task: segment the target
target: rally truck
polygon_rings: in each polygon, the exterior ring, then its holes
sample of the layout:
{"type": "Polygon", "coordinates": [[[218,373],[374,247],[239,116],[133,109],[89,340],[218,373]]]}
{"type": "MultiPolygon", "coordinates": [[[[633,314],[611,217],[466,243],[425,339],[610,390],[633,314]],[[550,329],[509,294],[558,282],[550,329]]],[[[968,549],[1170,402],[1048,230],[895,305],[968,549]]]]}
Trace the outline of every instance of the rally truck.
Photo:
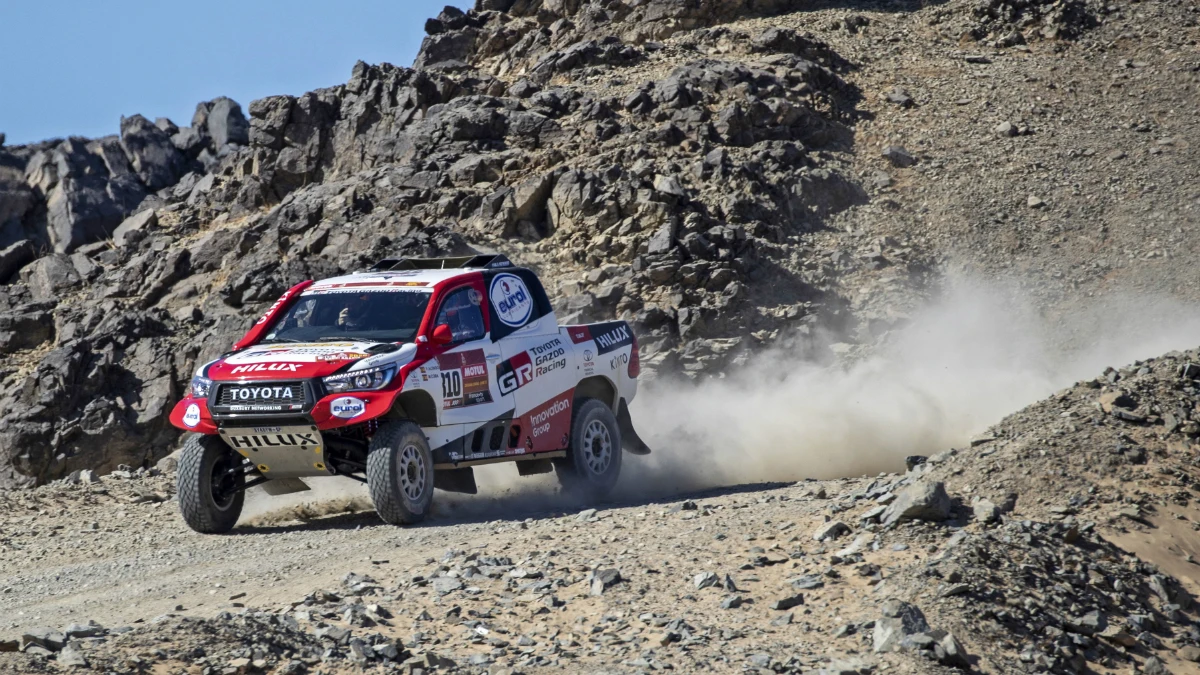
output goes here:
{"type": "Polygon", "coordinates": [[[643,455],[650,451],[633,429],[629,411],[639,376],[638,342],[628,323],[621,321],[561,327],[537,274],[495,254],[460,258],[382,260],[367,271],[315,282],[305,280],[286,291],[226,354],[197,368],[187,394],[170,412],[171,424],[189,433],[179,458],[178,499],[186,524],[202,533],[224,533],[233,528],[241,513],[246,489],[256,485],[272,496],[309,489],[301,478],[338,475],[366,483],[380,518],[396,525],[418,523],[429,513],[435,488],[475,494],[474,465],[514,461],[521,476],[555,472],[564,488],[595,500],[610,492],[619,477],[622,451],[643,455]]]}

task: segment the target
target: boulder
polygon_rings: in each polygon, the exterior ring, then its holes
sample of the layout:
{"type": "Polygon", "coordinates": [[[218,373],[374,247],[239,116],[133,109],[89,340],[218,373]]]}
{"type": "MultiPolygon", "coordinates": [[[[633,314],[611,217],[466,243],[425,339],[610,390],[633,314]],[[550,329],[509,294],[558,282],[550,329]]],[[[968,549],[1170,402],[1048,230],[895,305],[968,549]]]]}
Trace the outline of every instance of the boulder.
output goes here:
{"type": "Polygon", "coordinates": [[[29,239],[23,239],[5,248],[0,250],[0,285],[6,282],[26,264],[34,259],[35,251],[33,244],[29,239]]]}
{"type": "Polygon", "coordinates": [[[25,307],[20,311],[8,313],[0,313],[0,354],[10,353],[23,349],[33,348],[52,338],[54,334],[54,318],[48,310],[25,307]]]}
{"type": "Polygon", "coordinates": [[[881,518],[881,523],[886,527],[894,525],[899,522],[909,520],[940,521],[946,520],[950,515],[952,504],[942,482],[919,481],[902,490],[888,507],[881,518]]]}
{"type": "Polygon", "coordinates": [[[813,540],[820,542],[838,538],[842,535],[850,533],[851,529],[843,521],[831,521],[821,526],[813,533],[813,540]]]}
{"type": "Polygon", "coordinates": [[[895,599],[886,602],[882,609],[882,617],[876,620],[873,638],[873,653],[880,653],[893,651],[900,646],[905,637],[921,633],[928,633],[930,628],[921,610],[914,605],[895,599]]]}
{"type": "Polygon", "coordinates": [[[249,136],[250,126],[238,103],[226,97],[219,97],[211,102],[207,112],[206,125],[207,134],[211,139],[212,145],[216,150],[227,144],[244,145],[249,144],[249,136]]]}
{"type": "Polygon", "coordinates": [[[184,157],[172,142],[171,137],[140,114],[121,118],[121,144],[130,163],[143,184],[153,191],[175,184],[186,171],[186,162],[184,157]]]}
{"type": "MultiPolygon", "coordinates": [[[[85,244],[105,238],[124,217],[125,212],[144,197],[144,189],[133,174],[116,138],[88,142],[81,139],[69,139],[34,155],[26,166],[26,181],[47,200],[44,230],[37,236],[44,237],[57,253],[66,253],[85,244]]],[[[155,133],[163,133],[151,125],[155,133]]]]}
{"type": "Polygon", "coordinates": [[[147,209],[124,220],[113,232],[113,242],[117,247],[122,247],[141,239],[149,229],[150,230],[157,226],[157,212],[153,209],[147,209]]]}
{"type": "Polygon", "coordinates": [[[25,267],[20,274],[22,282],[27,285],[33,298],[39,301],[57,300],[65,292],[79,285],[82,280],[69,256],[61,254],[52,254],[39,259],[25,267]]]}
{"type": "Polygon", "coordinates": [[[1000,515],[1000,508],[988,499],[979,499],[973,503],[973,513],[976,520],[983,523],[987,523],[997,520],[1000,515]]]}

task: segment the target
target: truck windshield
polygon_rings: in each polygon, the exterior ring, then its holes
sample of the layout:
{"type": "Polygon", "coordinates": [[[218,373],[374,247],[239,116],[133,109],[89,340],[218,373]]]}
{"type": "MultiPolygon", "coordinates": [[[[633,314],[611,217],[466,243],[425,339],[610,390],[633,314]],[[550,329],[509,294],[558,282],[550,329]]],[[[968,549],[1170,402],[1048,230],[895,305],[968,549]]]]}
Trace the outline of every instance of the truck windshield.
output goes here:
{"type": "Polygon", "coordinates": [[[263,342],[311,342],[326,339],[349,339],[380,342],[409,342],[413,340],[426,311],[431,295],[428,290],[356,290],[347,293],[339,289],[335,292],[323,291],[304,295],[283,315],[275,321],[263,342]]]}

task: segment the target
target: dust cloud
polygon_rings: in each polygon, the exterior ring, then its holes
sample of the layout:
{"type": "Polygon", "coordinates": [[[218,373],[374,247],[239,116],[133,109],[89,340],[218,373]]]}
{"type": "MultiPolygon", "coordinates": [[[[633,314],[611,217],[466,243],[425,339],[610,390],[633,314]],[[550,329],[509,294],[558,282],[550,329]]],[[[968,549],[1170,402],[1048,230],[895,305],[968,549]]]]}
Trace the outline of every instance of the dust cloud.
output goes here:
{"type": "Polygon", "coordinates": [[[1011,413],[1077,381],[1099,376],[1105,368],[1200,345],[1200,308],[1166,300],[1114,296],[1076,305],[1069,313],[1040,315],[1011,288],[960,281],[943,299],[913,316],[906,326],[886,336],[874,355],[842,367],[822,366],[810,357],[829,348],[818,339],[797,353],[776,350],[757,353],[742,367],[728,370],[725,378],[699,384],[659,381],[644,387],[632,407],[636,427],[654,451],[648,458],[626,456],[622,485],[624,494],[690,490],[726,485],[875,474],[881,471],[903,471],[904,456],[933,454],[962,444],[1011,413]]]}
{"type": "MultiPolygon", "coordinates": [[[[753,355],[742,366],[727,368],[725,377],[696,383],[661,379],[643,385],[631,408],[636,429],[654,451],[646,457],[623,454],[622,478],[613,497],[621,502],[663,498],[686,491],[734,485],[875,474],[881,471],[902,471],[905,455],[928,455],[962,445],[1009,414],[1079,380],[1100,376],[1104,369],[1200,345],[1200,308],[1168,300],[1115,296],[1073,304],[1068,312],[1041,314],[1012,286],[959,281],[938,301],[912,316],[907,324],[883,337],[871,356],[843,365],[828,365],[833,336],[821,336],[792,351],[768,350],[753,355]]],[[[476,467],[478,496],[438,492],[432,516],[460,520],[524,517],[582,508],[581,500],[558,492],[554,474],[520,478],[513,464],[476,467]]],[[[242,523],[268,525],[372,508],[365,486],[343,477],[309,480],[313,490],[282,497],[250,493],[242,523]]]]}
{"type": "Polygon", "coordinates": [[[341,477],[305,478],[304,480],[311,490],[278,496],[268,495],[259,488],[248,489],[240,524],[258,527],[271,526],[285,523],[304,522],[331,515],[372,510],[373,506],[366,485],[348,478],[341,477]]]}

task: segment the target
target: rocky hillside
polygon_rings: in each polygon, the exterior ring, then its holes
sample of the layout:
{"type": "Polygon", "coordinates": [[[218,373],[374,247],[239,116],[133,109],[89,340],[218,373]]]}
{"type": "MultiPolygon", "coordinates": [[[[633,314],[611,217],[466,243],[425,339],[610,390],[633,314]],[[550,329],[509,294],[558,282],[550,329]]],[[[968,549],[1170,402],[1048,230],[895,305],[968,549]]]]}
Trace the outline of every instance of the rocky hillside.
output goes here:
{"type": "Polygon", "coordinates": [[[177,437],[163,415],[198,364],[227,348],[255,314],[293,282],[362,267],[383,256],[498,249],[544,273],[566,320],[621,316],[636,323],[649,373],[720,374],[750,349],[806,343],[819,329],[866,345],[896,325],[954,269],[1021,278],[1048,308],[1080,294],[1127,288],[1200,296],[1189,260],[1200,178],[1188,152],[1196,136],[1196,5],[1176,2],[957,1],[847,6],[764,0],[649,1],[482,0],[471,13],[448,9],[426,25],[428,36],[412,69],[359,63],[344,86],[251,102],[248,131],[228,100],[204,105],[190,129],[130,117],[120,137],[4,150],[0,210],[6,217],[0,321],[0,487],[41,483],[80,470],[144,465],[170,451],[177,437]]]}

